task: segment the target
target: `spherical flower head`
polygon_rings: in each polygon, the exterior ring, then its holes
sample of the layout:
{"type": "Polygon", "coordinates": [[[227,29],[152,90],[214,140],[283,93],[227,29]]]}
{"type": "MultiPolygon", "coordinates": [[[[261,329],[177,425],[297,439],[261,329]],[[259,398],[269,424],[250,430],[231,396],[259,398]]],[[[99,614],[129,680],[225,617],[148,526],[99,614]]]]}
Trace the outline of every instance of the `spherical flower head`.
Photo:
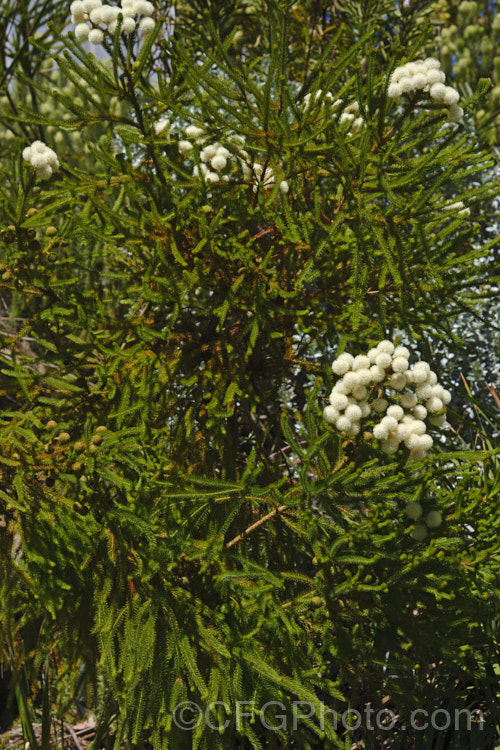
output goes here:
{"type": "Polygon", "coordinates": [[[460,100],[460,96],[458,92],[454,88],[450,86],[446,86],[445,89],[444,103],[449,106],[453,105],[457,105],[459,100],[460,100]]]}
{"type": "Polygon", "coordinates": [[[30,145],[23,150],[22,155],[23,159],[28,162],[31,161],[32,153],[32,149],[30,145]]]}
{"type": "Polygon", "coordinates": [[[423,65],[427,70],[436,69],[436,70],[440,69],[441,65],[439,60],[435,58],[428,58],[423,61],[423,65]]]}
{"type": "Polygon", "coordinates": [[[373,433],[374,437],[380,440],[384,440],[388,438],[389,431],[386,427],[386,426],[381,423],[378,424],[374,426],[373,433]]]}
{"type": "Polygon", "coordinates": [[[286,194],[289,192],[289,185],[287,181],[286,180],[282,180],[280,183],[279,188],[281,192],[281,193],[286,194]]]}
{"type": "Polygon", "coordinates": [[[339,419],[340,415],[339,411],[330,405],[324,408],[323,412],[323,416],[326,421],[333,424],[339,419]]]}
{"type": "Polygon", "coordinates": [[[406,515],[412,520],[416,520],[421,517],[423,513],[423,509],[421,504],[417,501],[411,501],[406,505],[405,510],[406,515]]]}
{"type": "Polygon", "coordinates": [[[413,80],[409,77],[405,77],[400,80],[400,81],[398,85],[401,87],[402,93],[409,93],[414,90],[413,80]]]}
{"type": "Polygon", "coordinates": [[[355,435],[359,434],[361,428],[359,422],[352,422],[350,427],[349,428],[346,432],[347,436],[352,437],[357,436],[355,435]]]}
{"type": "Polygon", "coordinates": [[[408,360],[410,357],[410,352],[407,347],[403,346],[400,345],[395,348],[393,353],[393,357],[403,357],[408,360]]]}
{"type": "Polygon", "coordinates": [[[391,406],[387,408],[387,412],[386,413],[388,417],[392,417],[398,421],[399,421],[403,418],[404,414],[404,410],[398,405],[391,405],[391,406]]]}
{"type": "Polygon", "coordinates": [[[345,416],[341,416],[336,422],[336,426],[339,431],[342,432],[348,432],[351,428],[352,424],[350,420],[346,417],[345,416]]]}
{"type": "Polygon", "coordinates": [[[383,340],[376,347],[379,353],[384,352],[392,355],[394,351],[394,347],[393,343],[388,340],[383,340]]]}
{"type": "Polygon", "coordinates": [[[223,156],[216,153],[210,161],[211,166],[215,170],[221,170],[225,168],[227,164],[227,159],[223,156]]]}
{"type": "Polygon", "coordinates": [[[93,9],[98,7],[102,5],[102,0],[83,0],[83,4],[84,8],[85,11],[90,14],[90,13],[93,9]]]}
{"type": "Polygon", "coordinates": [[[156,135],[164,134],[167,137],[171,130],[171,124],[169,118],[161,118],[154,126],[154,131],[156,135]]]}
{"type": "Polygon", "coordinates": [[[204,130],[201,128],[193,124],[186,126],[185,132],[188,137],[197,138],[198,138],[204,135],[204,130]]]}
{"type": "Polygon", "coordinates": [[[416,396],[420,399],[425,400],[429,398],[433,395],[432,387],[428,382],[424,382],[417,386],[416,391],[416,396]]]}
{"type": "Polygon", "coordinates": [[[87,40],[90,32],[90,29],[87,23],[81,23],[76,26],[74,33],[75,33],[75,38],[80,42],[87,40]]]}
{"type": "Polygon", "coordinates": [[[140,22],[139,25],[140,30],[144,32],[145,33],[150,33],[155,27],[155,22],[152,18],[148,17],[143,17],[140,22]]]}
{"type": "Polygon", "coordinates": [[[424,362],[418,362],[414,367],[412,372],[412,376],[413,380],[416,384],[422,383],[426,381],[430,369],[428,364],[424,362]]]}
{"type": "Polygon", "coordinates": [[[413,409],[413,414],[416,420],[423,420],[425,419],[427,415],[427,411],[425,407],[423,405],[417,404],[413,409]]]}
{"type": "Polygon", "coordinates": [[[371,377],[371,383],[376,384],[380,383],[386,378],[386,373],[384,369],[374,364],[370,369],[371,377]]]}
{"type": "Polygon", "coordinates": [[[452,395],[451,394],[448,390],[444,389],[442,389],[441,394],[439,397],[442,401],[445,406],[449,404],[450,403],[452,399],[452,395]]]}
{"type": "Polygon", "coordinates": [[[427,71],[426,76],[427,85],[432,86],[437,83],[444,83],[445,79],[445,76],[442,70],[432,69],[427,71]]]}
{"type": "Polygon", "coordinates": [[[348,372],[343,376],[343,381],[345,385],[349,390],[350,392],[362,384],[359,375],[355,372],[348,372]]]}
{"type": "Polygon", "coordinates": [[[375,347],[369,350],[367,355],[369,360],[372,365],[375,363],[376,356],[377,356],[379,352],[377,348],[375,347]]]}
{"type": "Polygon", "coordinates": [[[442,513],[438,510],[432,510],[427,514],[425,518],[425,522],[428,528],[433,529],[438,528],[442,523],[442,513]]]}
{"type": "Polygon", "coordinates": [[[436,83],[431,86],[430,91],[430,95],[433,100],[437,103],[443,103],[445,99],[446,93],[446,88],[447,88],[444,84],[440,83],[436,83]]]}
{"type": "Polygon", "coordinates": [[[75,1],[71,3],[70,8],[70,12],[73,14],[78,13],[82,14],[82,13],[86,12],[85,9],[84,3],[80,0],[73,0],[75,1]]]}
{"type": "Polygon", "coordinates": [[[339,410],[345,409],[348,405],[348,399],[346,395],[332,391],[329,398],[330,404],[335,408],[339,410]]]}
{"type": "Polygon", "coordinates": [[[425,434],[426,430],[426,426],[424,422],[420,420],[416,419],[414,419],[412,423],[412,432],[415,434],[420,436],[425,434]]]}
{"type": "Polygon", "coordinates": [[[353,356],[347,353],[342,353],[344,354],[339,355],[336,360],[332,364],[332,371],[336,374],[340,376],[344,375],[351,367],[354,360],[353,356]]]}
{"type": "Polygon", "coordinates": [[[46,154],[37,152],[33,154],[31,158],[31,164],[35,169],[39,169],[48,165],[48,159],[46,154]]]}
{"type": "Polygon", "coordinates": [[[343,378],[336,383],[334,384],[332,392],[341,393],[345,395],[346,395],[351,392],[350,391],[345,384],[343,380],[343,378]]]}
{"type": "Polygon", "coordinates": [[[414,85],[415,90],[422,90],[427,85],[428,81],[427,76],[423,73],[417,73],[412,79],[413,87],[414,85]]]}
{"type": "Polygon", "coordinates": [[[90,13],[89,17],[91,22],[95,25],[97,25],[103,22],[102,13],[102,7],[95,7],[90,13]]]}
{"type": "Polygon", "coordinates": [[[386,416],[382,418],[380,423],[388,432],[392,432],[396,430],[398,425],[397,419],[392,416],[386,416]]]}
{"type": "Polygon", "coordinates": [[[400,441],[406,441],[412,433],[412,429],[411,424],[405,423],[399,423],[396,432],[397,436],[400,441]]]}
{"type": "Polygon", "coordinates": [[[443,402],[438,398],[433,396],[426,401],[425,407],[429,413],[433,413],[440,412],[443,407],[443,402]]]}
{"type": "Polygon", "coordinates": [[[354,404],[348,405],[345,411],[345,415],[350,421],[354,422],[359,421],[362,417],[362,412],[359,406],[354,404]]]}
{"type": "Polygon", "coordinates": [[[392,362],[392,358],[390,354],[386,352],[382,351],[376,356],[375,365],[380,368],[385,370],[385,369],[389,368],[392,362]]]}
{"type": "Polygon", "coordinates": [[[426,526],[422,523],[416,523],[410,534],[414,540],[419,542],[424,540],[428,533],[426,526]]]}
{"type": "Polygon", "coordinates": [[[44,180],[48,179],[52,176],[53,172],[53,171],[50,165],[46,165],[37,170],[37,175],[39,179],[44,180]]]}
{"type": "Polygon", "coordinates": [[[209,171],[208,171],[205,176],[206,181],[213,183],[216,183],[220,181],[220,177],[217,173],[209,171]]]}
{"type": "Polygon", "coordinates": [[[136,28],[136,23],[133,17],[124,17],[122,25],[122,32],[128,34],[129,34],[133,33],[136,28]]]}
{"type": "Polygon", "coordinates": [[[136,0],[135,7],[138,13],[144,16],[151,16],[154,11],[154,7],[152,3],[147,0],[136,0]]]}
{"type": "Polygon", "coordinates": [[[392,370],[397,373],[404,373],[408,368],[408,359],[402,356],[397,356],[392,361],[392,370]]]}
{"type": "Polygon", "coordinates": [[[92,29],[89,33],[88,37],[88,41],[94,45],[98,45],[102,43],[104,38],[104,34],[102,30],[98,29],[92,29]]]}
{"type": "Polygon", "coordinates": [[[419,440],[418,449],[419,450],[427,452],[431,449],[433,444],[433,440],[431,436],[426,434],[422,434],[424,435],[419,436],[419,440]]]}
{"type": "Polygon", "coordinates": [[[387,90],[387,94],[389,98],[393,98],[396,99],[402,96],[403,92],[403,88],[399,82],[391,82],[387,90]]]}
{"type": "Polygon", "coordinates": [[[178,144],[178,149],[180,154],[183,155],[193,150],[193,144],[189,141],[185,140],[181,140],[178,144]]]}
{"type": "Polygon", "coordinates": [[[363,355],[359,355],[354,358],[352,365],[352,369],[356,371],[359,370],[366,369],[370,367],[370,361],[368,357],[363,355]]]}
{"type": "Polygon", "coordinates": [[[387,408],[388,406],[388,402],[386,399],[382,398],[376,398],[372,403],[372,408],[375,412],[380,413],[384,412],[387,408]]]}

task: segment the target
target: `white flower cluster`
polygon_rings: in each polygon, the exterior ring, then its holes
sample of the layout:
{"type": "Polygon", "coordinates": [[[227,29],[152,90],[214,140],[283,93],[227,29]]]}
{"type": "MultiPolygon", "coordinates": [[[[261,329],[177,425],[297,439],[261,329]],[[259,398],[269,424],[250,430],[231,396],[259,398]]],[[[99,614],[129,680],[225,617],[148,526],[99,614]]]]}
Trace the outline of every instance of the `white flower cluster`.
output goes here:
{"type": "MultiPolygon", "coordinates": [[[[255,193],[260,185],[269,190],[275,183],[275,177],[270,166],[265,167],[261,164],[252,162],[250,156],[241,146],[241,139],[237,136],[233,137],[235,155],[219,142],[207,143],[207,138],[203,129],[195,125],[188,125],[185,130],[185,134],[191,140],[183,139],[178,141],[178,152],[183,156],[188,154],[194,150],[196,146],[200,147],[199,156],[201,164],[193,166],[193,176],[210,183],[227,182],[231,181],[231,175],[227,173],[223,174],[224,170],[233,166],[235,162],[239,162],[245,180],[253,182],[253,189],[255,193]]],[[[161,119],[155,126],[155,132],[158,135],[170,124],[161,119]]],[[[280,184],[280,190],[284,193],[289,192],[289,185],[284,179],[280,184]]]]}
{"type": "Polygon", "coordinates": [[[399,98],[404,94],[420,90],[428,94],[433,102],[448,107],[449,119],[454,122],[458,122],[463,117],[464,111],[458,104],[460,97],[459,93],[453,87],[445,85],[446,76],[437,59],[429,58],[423,61],[415,61],[396,68],[391,76],[387,93],[390,98],[399,98]]]}
{"type": "MultiPolygon", "coordinates": [[[[352,102],[344,108],[338,119],[338,123],[341,128],[348,131],[348,135],[359,133],[365,122],[362,117],[358,115],[359,109],[359,102],[352,102]]],[[[313,97],[315,102],[321,100],[322,106],[328,105],[333,110],[341,108],[344,103],[344,99],[338,99],[334,100],[333,94],[329,92],[324,93],[322,89],[318,89],[313,97]]],[[[303,108],[309,108],[311,100],[311,93],[307,93],[302,101],[303,108]]]]}
{"type": "Polygon", "coordinates": [[[37,176],[41,179],[45,180],[51,177],[53,173],[59,169],[59,163],[58,158],[55,152],[43,142],[39,140],[35,140],[32,144],[24,149],[22,155],[24,160],[30,163],[35,168],[37,176]]]}
{"type": "Polygon", "coordinates": [[[442,513],[438,510],[432,510],[427,513],[423,521],[419,520],[423,515],[423,509],[421,504],[417,501],[413,501],[408,503],[405,509],[406,515],[411,519],[416,522],[411,532],[411,537],[417,541],[422,541],[427,535],[429,529],[437,529],[442,523],[442,513]]]}
{"type": "Polygon", "coordinates": [[[389,454],[395,453],[402,443],[410,452],[410,456],[417,460],[422,460],[433,445],[433,440],[426,432],[426,418],[433,426],[442,426],[446,420],[444,407],[451,401],[451,394],[438,384],[436,375],[426,362],[420,361],[410,369],[409,364],[410,351],[404,346],[395,346],[392,342],[385,340],[368,351],[367,355],[353,356],[347,353],[342,354],[332,363],[332,371],[341,378],[334,386],[329,398],[330,404],[323,412],[326,421],[335,424],[337,429],[348,436],[355,436],[360,432],[362,419],[372,417],[378,420],[373,429],[373,436],[380,441],[382,450],[389,454]]]}
{"type": "Polygon", "coordinates": [[[118,15],[123,14],[122,33],[130,34],[136,30],[137,26],[144,32],[148,33],[154,28],[155,22],[151,17],[154,10],[153,4],[147,0],[121,0],[121,5],[114,6],[103,3],[102,0],[74,0],[70,7],[72,21],[75,25],[75,38],[81,42],[88,41],[93,44],[97,45],[102,43],[106,32],[114,34],[118,23],[118,15]],[[137,16],[143,16],[138,23],[137,16]]]}

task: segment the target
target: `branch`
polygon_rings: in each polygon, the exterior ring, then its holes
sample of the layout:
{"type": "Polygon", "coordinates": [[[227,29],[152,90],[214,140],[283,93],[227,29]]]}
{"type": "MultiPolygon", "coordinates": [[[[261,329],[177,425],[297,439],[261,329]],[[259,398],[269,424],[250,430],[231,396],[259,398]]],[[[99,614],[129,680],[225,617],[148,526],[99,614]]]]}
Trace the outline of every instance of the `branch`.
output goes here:
{"type": "Polygon", "coordinates": [[[277,515],[284,512],[285,510],[290,509],[285,505],[280,505],[251,525],[240,534],[235,537],[229,542],[226,545],[226,549],[229,549],[237,544],[242,541],[244,541],[249,534],[277,515]]]}

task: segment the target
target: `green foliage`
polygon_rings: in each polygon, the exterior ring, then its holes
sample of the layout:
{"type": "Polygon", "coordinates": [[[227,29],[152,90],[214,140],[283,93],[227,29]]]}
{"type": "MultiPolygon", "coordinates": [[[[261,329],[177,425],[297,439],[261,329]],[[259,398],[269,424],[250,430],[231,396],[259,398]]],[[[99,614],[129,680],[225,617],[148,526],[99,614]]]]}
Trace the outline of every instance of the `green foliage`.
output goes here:
{"type": "MultiPolygon", "coordinates": [[[[476,245],[478,209],[499,187],[471,185],[495,162],[462,127],[447,121],[445,110],[387,99],[388,75],[404,58],[420,57],[429,34],[420,24],[432,4],[420,2],[414,14],[385,2],[346,2],[333,12],[330,3],[240,2],[231,8],[211,3],[157,4],[153,32],[108,36],[96,57],[69,32],[66,3],[40,8],[3,0],[0,37],[8,41],[2,60],[0,239],[1,318],[0,656],[13,670],[12,684],[30,743],[42,667],[44,748],[48,722],[65,718],[79,689],[80,666],[84,668],[98,729],[92,747],[214,748],[349,747],[379,748],[387,731],[341,727],[319,719],[324,704],[334,711],[390,704],[400,717],[390,741],[408,749],[425,740],[403,728],[415,708],[483,709],[487,744],[499,722],[492,663],[498,664],[498,453],[486,439],[469,452],[450,431],[425,462],[380,453],[368,433],[345,441],[320,415],[333,379],[330,364],[338,349],[361,353],[385,336],[398,336],[432,360],[432,340],[454,340],[453,319],[463,308],[474,308],[481,282],[497,278],[479,262],[490,250],[476,245]],[[39,138],[56,150],[62,168],[42,182],[21,151],[39,138]],[[405,508],[413,500],[442,513],[443,523],[417,542],[405,508]],[[176,723],[176,706],[192,700],[211,718],[187,730],[176,723]],[[260,709],[271,700],[283,705],[289,723],[281,728],[278,715],[263,723],[260,709]],[[311,704],[315,714],[291,725],[297,700],[311,704]],[[228,152],[216,167],[204,150],[215,142],[228,152]],[[445,208],[453,200],[466,202],[471,216],[445,208]],[[251,701],[253,716],[238,715],[238,701],[251,701]],[[198,125],[204,132],[188,137],[188,125],[198,125]]],[[[476,734],[458,728],[447,741],[480,748],[476,734]]],[[[471,111],[478,107],[479,93],[464,102],[471,111]]],[[[455,428],[464,416],[451,413],[455,428]]]]}

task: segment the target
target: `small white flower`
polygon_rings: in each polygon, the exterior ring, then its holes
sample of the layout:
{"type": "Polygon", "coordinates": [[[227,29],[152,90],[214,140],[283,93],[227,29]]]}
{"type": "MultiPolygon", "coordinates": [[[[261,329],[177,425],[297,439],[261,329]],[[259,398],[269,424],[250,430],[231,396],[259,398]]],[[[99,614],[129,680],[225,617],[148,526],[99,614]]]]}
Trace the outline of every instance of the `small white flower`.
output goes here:
{"type": "Polygon", "coordinates": [[[81,23],[76,26],[75,31],[75,38],[80,42],[87,40],[90,32],[89,26],[85,23],[81,23]]]}
{"type": "Polygon", "coordinates": [[[435,397],[431,397],[431,398],[427,400],[425,406],[428,412],[435,413],[439,411],[443,408],[443,402],[439,398],[435,397]]]}
{"type": "Polygon", "coordinates": [[[360,420],[362,416],[362,411],[358,405],[351,404],[347,407],[345,411],[345,415],[350,421],[355,422],[360,420]]]}
{"type": "Polygon", "coordinates": [[[426,418],[427,414],[427,410],[423,405],[417,404],[413,409],[413,416],[418,420],[423,420],[426,418]]]}
{"type": "Polygon", "coordinates": [[[431,86],[430,91],[430,95],[433,100],[438,103],[443,103],[445,99],[446,93],[446,86],[442,83],[436,83],[431,86]]]}
{"type": "Polygon", "coordinates": [[[122,25],[122,31],[127,34],[129,34],[133,33],[136,27],[136,23],[134,19],[131,17],[124,17],[122,25]]]}
{"type": "Polygon", "coordinates": [[[388,438],[389,431],[386,426],[381,423],[378,424],[374,426],[373,433],[374,437],[380,440],[384,440],[388,438]]]}
{"type": "Polygon", "coordinates": [[[216,155],[211,159],[210,163],[213,169],[216,170],[221,170],[225,168],[227,164],[227,159],[223,156],[216,153],[216,155]]]}
{"type": "Polygon", "coordinates": [[[400,373],[404,373],[408,368],[408,360],[402,356],[396,356],[392,361],[392,368],[394,372],[400,373]]]}
{"type": "Polygon", "coordinates": [[[363,355],[359,355],[354,358],[352,365],[352,370],[358,370],[365,369],[370,367],[370,361],[368,357],[363,355]]]}
{"type": "Polygon", "coordinates": [[[396,438],[389,437],[388,439],[382,440],[381,448],[384,453],[388,454],[392,454],[396,453],[399,448],[399,442],[396,438]]]}
{"type": "Polygon", "coordinates": [[[340,376],[345,374],[351,367],[354,360],[354,357],[348,353],[344,353],[339,355],[336,360],[332,364],[332,371],[336,374],[340,376]]]}
{"type": "Polygon", "coordinates": [[[380,423],[388,432],[392,432],[396,430],[398,425],[398,423],[396,419],[392,416],[387,416],[383,417],[380,423]]]}
{"type": "Polygon", "coordinates": [[[336,422],[336,426],[339,431],[344,432],[348,432],[351,428],[352,424],[350,420],[346,417],[345,416],[341,416],[336,422]]]}
{"type": "Polygon", "coordinates": [[[167,137],[171,130],[171,124],[169,118],[161,118],[154,126],[154,130],[156,135],[164,134],[167,137]]]}
{"type": "Polygon", "coordinates": [[[346,387],[351,391],[361,385],[361,381],[359,375],[355,372],[349,372],[344,375],[343,381],[346,387]]]}
{"type": "Polygon", "coordinates": [[[96,45],[101,44],[104,38],[104,34],[102,30],[98,29],[92,29],[88,35],[88,40],[91,44],[96,45]]]}
{"type": "Polygon", "coordinates": [[[392,358],[388,352],[380,351],[375,360],[376,366],[382,369],[387,369],[391,364],[392,358]]]}
{"type": "Polygon", "coordinates": [[[189,141],[185,140],[181,140],[178,144],[178,149],[180,154],[183,155],[189,152],[193,149],[193,144],[189,141]]]}
{"type": "Polygon", "coordinates": [[[144,32],[145,33],[150,33],[155,27],[155,22],[152,18],[146,17],[145,17],[140,20],[139,26],[140,30],[144,32]]]}
{"type": "Polygon", "coordinates": [[[389,85],[387,92],[389,98],[398,98],[402,96],[403,92],[403,88],[399,82],[394,82],[389,85]]]}
{"type": "Polygon", "coordinates": [[[392,417],[398,421],[400,421],[404,415],[404,410],[398,405],[392,405],[387,409],[387,413],[386,411],[388,417],[392,417]]]}
{"type": "MultiPolygon", "coordinates": [[[[375,384],[382,382],[385,379],[386,375],[385,369],[377,365],[373,365],[370,369],[372,383],[375,384]]],[[[376,355],[379,356],[381,355],[376,355]]]]}
{"type": "Polygon", "coordinates": [[[335,408],[339,410],[345,409],[348,405],[348,400],[346,395],[339,393],[332,392],[329,398],[330,404],[335,408]]]}
{"type": "Polygon", "coordinates": [[[203,135],[204,135],[204,130],[201,128],[193,124],[186,126],[185,132],[188,137],[197,138],[198,138],[203,135]]]}
{"type": "Polygon", "coordinates": [[[368,395],[368,391],[367,390],[363,385],[359,385],[352,391],[352,395],[356,400],[361,401],[366,399],[368,395]]]}
{"type": "Polygon", "coordinates": [[[286,195],[289,191],[289,185],[287,181],[286,180],[282,180],[279,187],[281,192],[286,195]]]}
{"type": "Polygon", "coordinates": [[[330,405],[325,407],[323,411],[323,416],[325,420],[329,423],[335,423],[339,419],[340,415],[339,411],[332,406],[330,405]]]}
{"type": "Polygon", "coordinates": [[[392,374],[389,381],[389,385],[396,390],[401,391],[407,384],[407,379],[405,373],[401,373],[397,372],[392,374]]]}
{"type": "Polygon", "coordinates": [[[394,351],[394,347],[393,343],[388,340],[383,340],[378,344],[376,348],[377,348],[378,352],[384,352],[392,355],[394,351]]]}

